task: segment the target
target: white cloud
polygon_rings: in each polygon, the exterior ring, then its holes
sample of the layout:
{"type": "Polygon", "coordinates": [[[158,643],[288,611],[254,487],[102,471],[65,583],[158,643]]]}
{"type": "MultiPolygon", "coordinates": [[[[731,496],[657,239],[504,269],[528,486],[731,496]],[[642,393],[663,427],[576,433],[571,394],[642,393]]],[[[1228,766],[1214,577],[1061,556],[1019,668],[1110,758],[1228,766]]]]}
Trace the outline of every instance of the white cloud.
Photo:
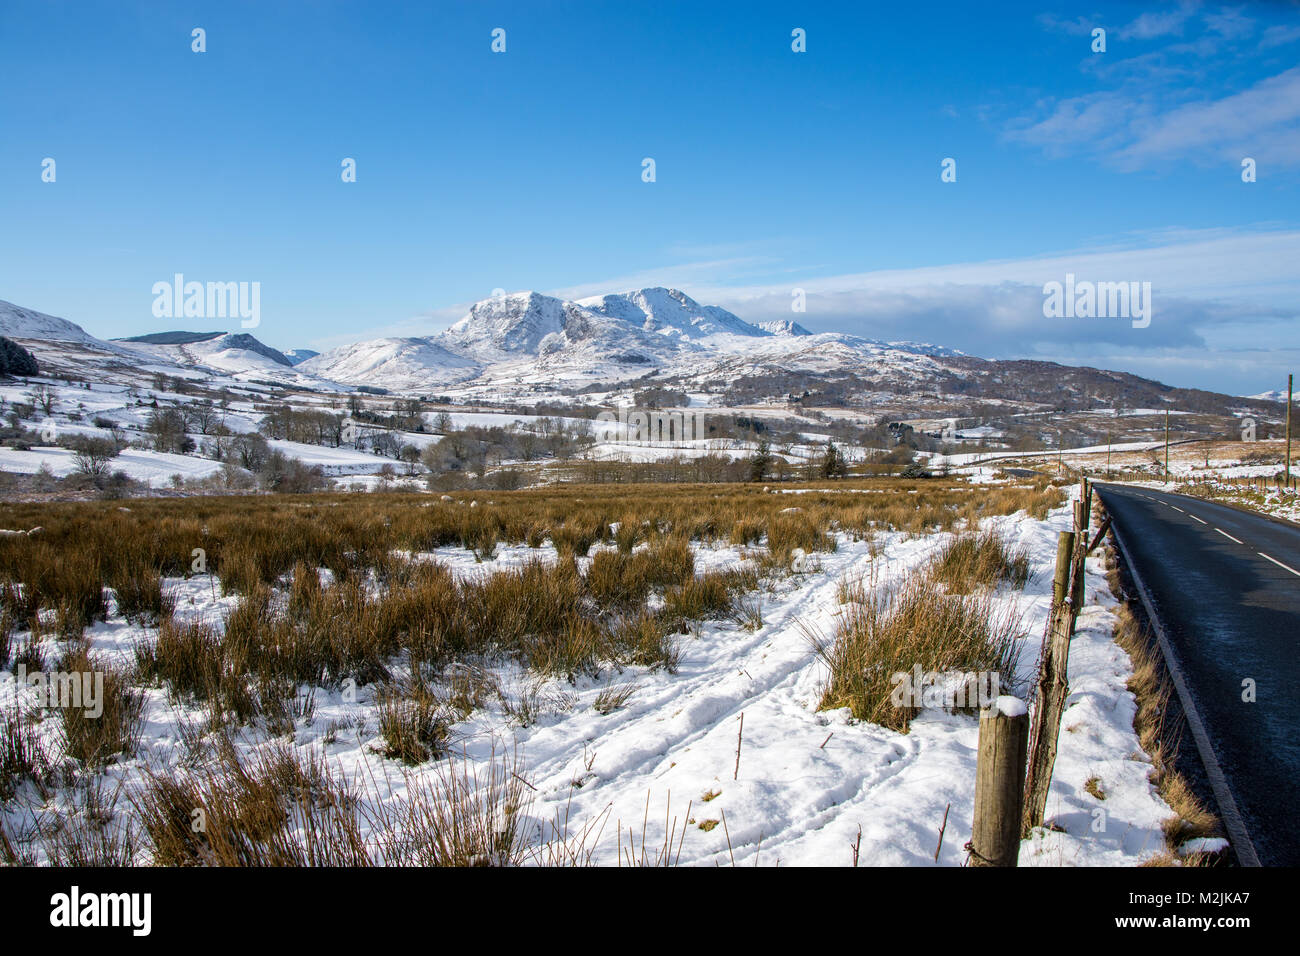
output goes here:
{"type": "Polygon", "coordinates": [[[1199,151],[1232,158],[1249,155],[1278,164],[1300,163],[1300,81],[1300,66],[1261,81],[1245,91],[1215,100],[1185,104],[1156,118],[1132,123],[1135,139],[1115,155],[1122,164],[1143,165],[1152,161],[1199,151]]]}
{"type": "Polygon", "coordinates": [[[1072,20],[1064,20],[1052,14],[1041,14],[1037,19],[1044,28],[1060,33],[1075,36],[1090,36],[1093,29],[1103,25],[1101,17],[1097,15],[1089,16],[1080,16],[1072,20]]]}
{"type": "Polygon", "coordinates": [[[1204,18],[1205,25],[1209,29],[1228,39],[1238,39],[1248,36],[1254,32],[1256,25],[1254,20],[1243,15],[1242,8],[1226,8],[1214,13],[1207,13],[1204,18]]]}
{"type": "Polygon", "coordinates": [[[1048,156],[1060,156],[1080,151],[1100,156],[1123,169],[1146,168],[1162,162],[1192,158],[1199,162],[1239,161],[1245,155],[1281,168],[1300,164],[1300,66],[1276,75],[1259,81],[1248,89],[1218,98],[1171,105],[1156,91],[1102,91],[1043,104],[1048,114],[1037,120],[1021,119],[1006,131],[1007,139],[1041,148],[1048,156]]]}
{"type": "Polygon", "coordinates": [[[1184,4],[1179,9],[1160,12],[1145,12],[1118,31],[1121,39],[1152,39],[1168,35],[1182,35],[1185,23],[1194,11],[1192,5],[1184,4]]]}
{"type": "Polygon", "coordinates": [[[1259,45],[1261,49],[1268,49],[1292,43],[1300,39],[1300,25],[1293,26],[1285,25],[1275,25],[1265,29],[1259,45]]]}

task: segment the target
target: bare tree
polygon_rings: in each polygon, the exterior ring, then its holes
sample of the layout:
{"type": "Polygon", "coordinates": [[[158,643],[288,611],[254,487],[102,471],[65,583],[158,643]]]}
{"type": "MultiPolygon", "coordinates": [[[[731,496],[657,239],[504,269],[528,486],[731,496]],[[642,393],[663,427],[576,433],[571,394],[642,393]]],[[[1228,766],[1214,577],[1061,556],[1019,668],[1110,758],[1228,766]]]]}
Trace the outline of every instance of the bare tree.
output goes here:
{"type": "Polygon", "coordinates": [[[33,387],[29,393],[29,397],[35,406],[39,408],[47,416],[51,415],[58,401],[56,392],[47,384],[42,383],[33,387]]]}
{"type": "Polygon", "coordinates": [[[407,465],[407,475],[414,475],[416,466],[420,462],[421,456],[420,449],[415,446],[410,444],[406,444],[399,450],[398,457],[407,465]]]}
{"type": "Polygon", "coordinates": [[[112,439],[89,436],[79,436],[72,445],[74,466],[78,473],[89,476],[97,482],[109,474],[112,460],[118,453],[118,447],[112,439]]]}
{"type": "Polygon", "coordinates": [[[188,417],[194,429],[203,435],[210,435],[220,422],[223,416],[214,404],[208,399],[201,399],[192,403],[188,407],[188,417]]]}

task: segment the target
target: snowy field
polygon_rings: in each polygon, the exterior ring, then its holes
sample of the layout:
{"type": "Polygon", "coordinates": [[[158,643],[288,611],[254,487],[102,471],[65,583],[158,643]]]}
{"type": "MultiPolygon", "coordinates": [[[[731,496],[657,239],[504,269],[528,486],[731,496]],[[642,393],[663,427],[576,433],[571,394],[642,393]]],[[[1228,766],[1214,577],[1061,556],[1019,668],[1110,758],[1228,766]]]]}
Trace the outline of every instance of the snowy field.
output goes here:
{"type": "MultiPolygon", "coordinates": [[[[905,734],[851,719],[847,710],[817,710],[825,670],[811,647],[810,634],[831,635],[842,611],[840,582],[860,579],[887,588],[921,567],[951,536],[890,533],[867,542],[839,534],[837,551],[816,555],[803,573],[776,576],[762,592],[762,626],[752,630],[730,621],[700,623],[683,641],[681,667],[673,674],[634,667],[572,682],[540,679],[505,665],[495,675],[505,694],[531,693],[540,704],[536,721],[523,727],[493,699],[453,728],[454,751],[483,779],[502,754],[514,754],[529,788],[529,836],[535,847],[555,838],[554,823],[566,823],[569,835],[585,831],[593,862],[615,865],[630,841],[655,849],[677,832],[682,865],[850,865],[860,832],[860,865],[933,866],[946,808],[950,816],[937,865],[961,866],[971,825],[978,730],[975,717],[926,709],[905,734]],[[620,684],[636,687],[624,705],[604,715],[593,706],[601,692],[620,684]]],[[[1021,866],[1133,865],[1164,850],[1160,824],[1172,814],[1147,778],[1152,768],[1131,727],[1136,703],[1126,688],[1131,662],[1112,640],[1113,604],[1099,559],[1088,562],[1087,599],[1070,654],[1070,695],[1046,814],[1057,829],[1041,831],[1022,847],[1021,866]],[[1096,777],[1105,800],[1084,789],[1096,777]]],[[[362,686],[351,703],[335,691],[315,689],[315,713],[292,731],[292,747],[323,753],[340,778],[360,783],[367,801],[387,801],[438,775],[436,763],[411,769],[381,756],[373,686],[362,686]]],[[[1057,533],[1070,527],[1068,502],[1042,523],[1020,515],[989,520],[1011,546],[1026,548],[1033,574],[1024,591],[998,591],[997,602],[1022,614],[1021,694],[1031,682],[1048,608],[1057,533]]],[[[175,768],[187,759],[180,728],[201,722],[204,711],[170,701],[165,689],[148,689],[142,742],[136,756],[106,769],[106,789],[139,787],[144,767],[175,768]]],[[[177,599],[176,617],[219,622],[235,603],[208,574],[165,582],[177,599]]],[[[129,668],[136,644],[152,640],[154,631],[129,624],[115,614],[87,631],[96,660],[129,668]]],[[[6,830],[13,836],[51,825],[70,797],[62,789],[47,801],[22,796],[7,806],[6,830]]],[[[447,548],[419,557],[444,562],[458,575],[486,574],[537,555],[537,549],[502,547],[494,560],[480,562],[465,549],[447,548]]],[[[698,569],[734,568],[748,559],[744,549],[696,547],[698,569]]],[[[35,710],[32,694],[7,671],[0,675],[0,707],[35,710]]],[[[273,743],[263,730],[246,728],[235,737],[240,752],[251,755],[273,743]]],[[[48,748],[58,753],[57,719],[37,725],[48,748]]]]}
{"type": "MultiPolygon", "coordinates": [[[[221,463],[191,456],[127,448],[112,460],[112,469],[124,471],[132,478],[155,488],[162,488],[170,484],[173,474],[189,479],[203,478],[221,470],[221,463]]],[[[37,474],[44,465],[56,477],[63,477],[76,472],[75,454],[72,450],[59,447],[38,447],[28,451],[0,448],[0,471],[21,474],[37,474]]]]}

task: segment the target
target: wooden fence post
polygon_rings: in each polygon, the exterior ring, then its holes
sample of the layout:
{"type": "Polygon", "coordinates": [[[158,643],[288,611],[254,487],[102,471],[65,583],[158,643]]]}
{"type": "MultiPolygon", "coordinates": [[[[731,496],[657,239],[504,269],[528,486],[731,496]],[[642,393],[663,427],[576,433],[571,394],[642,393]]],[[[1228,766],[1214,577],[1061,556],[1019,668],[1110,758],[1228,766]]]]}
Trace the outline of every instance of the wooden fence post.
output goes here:
{"type": "Polygon", "coordinates": [[[969,866],[1017,866],[1022,824],[1022,796],[1024,783],[1029,722],[1025,703],[1013,697],[1001,697],[980,714],[977,774],[971,839],[966,848],[970,851],[969,866]]]}
{"type": "Polygon", "coordinates": [[[1027,836],[1031,828],[1042,825],[1058,743],[1060,722],[1069,690],[1067,678],[1069,647],[1077,611],[1076,578],[1082,576],[1083,548],[1087,547],[1086,536],[1062,531],[1058,539],[1057,564],[1054,577],[1053,602],[1040,656],[1025,786],[1022,834],[1027,836]],[[1075,543],[1081,538],[1084,542],[1081,547],[1075,543]]]}
{"type": "Polygon", "coordinates": [[[1053,608],[1064,601],[1069,583],[1069,576],[1075,537],[1073,532],[1061,532],[1058,538],[1058,546],[1053,586],[1053,608]]]}
{"type": "MultiPolygon", "coordinates": [[[[1075,549],[1086,549],[1088,542],[1088,532],[1090,524],[1092,484],[1085,477],[1081,483],[1080,499],[1075,505],[1075,528],[1077,539],[1075,543],[1075,549]]],[[[1072,566],[1071,572],[1073,577],[1072,600],[1075,616],[1083,603],[1085,595],[1085,577],[1081,568],[1076,571],[1072,566]]],[[[1078,563],[1086,559],[1086,550],[1078,563]]],[[[1071,622],[1071,633],[1073,633],[1073,622],[1071,622]]]]}

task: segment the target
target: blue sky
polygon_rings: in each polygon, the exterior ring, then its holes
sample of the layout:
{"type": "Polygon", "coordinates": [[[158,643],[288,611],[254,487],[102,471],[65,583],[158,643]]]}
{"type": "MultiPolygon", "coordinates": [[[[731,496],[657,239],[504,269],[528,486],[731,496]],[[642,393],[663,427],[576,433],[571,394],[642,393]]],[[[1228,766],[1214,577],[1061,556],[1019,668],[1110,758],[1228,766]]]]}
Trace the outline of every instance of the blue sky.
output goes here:
{"type": "Polygon", "coordinates": [[[936,342],[990,357],[1037,357],[1130,370],[1175,383],[1247,393],[1280,386],[1300,355],[1300,10],[1295,4],[901,5],[758,3],[70,3],[6,0],[0,9],[0,298],[74,320],[102,338],[221,322],[154,318],[152,285],[181,271],[189,280],[261,282],[261,339],[279,348],[324,347],[384,334],[432,334],[497,288],[577,295],[669,284],[753,320],[791,316],[812,329],[936,342]],[[1073,270],[1083,279],[1153,282],[1154,321],[1143,330],[1122,321],[1044,319],[1042,284],[1073,270]],[[791,288],[808,290],[807,313],[791,315],[791,288]],[[957,159],[957,182],[940,182],[940,161],[957,159]],[[356,158],[357,183],[340,181],[342,158],[356,158]],[[1240,161],[1255,158],[1258,181],[1242,183],[1240,161]],[[206,29],[207,52],[191,52],[192,28],[206,29]],[[1093,27],[1106,29],[1106,53],[1091,52],[1093,27]],[[506,29],[506,53],[490,51],[493,28],[506,29]],[[807,53],[791,51],[793,28],[806,30],[807,53]],[[55,183],[40,181],[43,158],[57,161],[55,183]],[[655,158],[656,182],[642,182],[642,158],[655,158]]]}

